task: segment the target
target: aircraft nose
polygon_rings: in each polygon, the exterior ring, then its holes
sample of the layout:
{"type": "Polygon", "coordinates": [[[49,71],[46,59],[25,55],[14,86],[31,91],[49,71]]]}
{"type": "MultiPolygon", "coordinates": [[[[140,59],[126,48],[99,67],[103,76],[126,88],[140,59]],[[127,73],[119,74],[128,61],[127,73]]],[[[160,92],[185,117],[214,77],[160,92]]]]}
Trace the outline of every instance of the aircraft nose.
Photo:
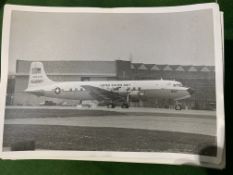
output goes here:
{"type": "Polygon", "coordinates": [[[187,89],[187,90],[190,95],[194,94],[194,89],[190,88],[187,89]]]}

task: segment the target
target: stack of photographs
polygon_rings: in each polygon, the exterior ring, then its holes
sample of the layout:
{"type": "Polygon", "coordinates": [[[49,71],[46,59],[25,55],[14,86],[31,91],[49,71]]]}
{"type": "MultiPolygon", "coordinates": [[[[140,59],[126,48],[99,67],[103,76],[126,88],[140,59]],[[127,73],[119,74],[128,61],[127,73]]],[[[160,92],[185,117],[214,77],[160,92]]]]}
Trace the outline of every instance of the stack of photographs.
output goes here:
{"type": "Polygon", "coordinates": [[[169,7],[129,8],[113,8],[49,7],[6,5],[4,9],[2,36],[1,68],[0,133],[0,158],[5,159],[61,159],[101,161],[198,165],[215,168],[225,168],[225,133],[223,81],[223,15],[216,3],[169,7]]]}

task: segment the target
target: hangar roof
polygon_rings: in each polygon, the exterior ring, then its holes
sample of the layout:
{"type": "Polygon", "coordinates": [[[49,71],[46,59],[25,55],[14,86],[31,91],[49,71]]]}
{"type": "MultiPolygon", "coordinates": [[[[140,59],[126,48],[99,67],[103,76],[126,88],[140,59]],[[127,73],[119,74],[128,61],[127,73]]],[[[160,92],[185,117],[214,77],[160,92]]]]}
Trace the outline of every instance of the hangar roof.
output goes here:
{"type": "Polygon", "coordinates": [[[185,72],[183,71],[192,72],[208,72],[215,71],[215,67],[213,66],[202,66],[186,65],[166,65],[150,64],[136,63],[132,63],[131,66],[131,68],[139,70],[146,70],[159,71],[159,70],[164,71],[176,71],[185,72]],[[142,68],[143,65],[143,69],[142,68]]]}

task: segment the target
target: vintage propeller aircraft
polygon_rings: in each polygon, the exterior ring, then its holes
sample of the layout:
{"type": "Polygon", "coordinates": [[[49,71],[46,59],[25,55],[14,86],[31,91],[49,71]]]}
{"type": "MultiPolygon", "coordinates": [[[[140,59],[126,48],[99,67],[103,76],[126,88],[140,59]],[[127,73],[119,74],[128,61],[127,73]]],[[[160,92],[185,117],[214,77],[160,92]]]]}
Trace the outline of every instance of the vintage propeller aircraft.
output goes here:
{"type": "MultiPolygon", "coordinates": [[[[82,101],[87,100],[96,100],[107,105],[109,107],[113,108],[119,104],[124,108],[129,108],[129,102],[131,98],[137,99],[142,98],[159,98],[170,99],[176,101],[188,98],[193,94],[193,90],[188,87],[184,87],[180,82],[172,80],[140,80],[108,81],[81,81],[59,82],[53,81],[48,78],[46,74],[42,62],[32,62],[30,68],[30,73],[28,86],[25,92],[33,94],[39,96],[43,96],[55,98],[66,99],[78,100],[82,101]]],[[[177,102],[175,109],[181,109],[181,105],[177,102]]]]}

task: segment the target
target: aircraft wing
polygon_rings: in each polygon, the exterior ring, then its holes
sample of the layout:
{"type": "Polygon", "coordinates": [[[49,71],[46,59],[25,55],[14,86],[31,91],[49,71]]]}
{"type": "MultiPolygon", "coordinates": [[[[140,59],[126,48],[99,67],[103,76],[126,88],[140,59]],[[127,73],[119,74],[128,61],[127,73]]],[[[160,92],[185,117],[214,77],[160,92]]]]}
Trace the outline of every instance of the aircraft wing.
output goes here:
{"type": "Polygon", "coordinates": [[[104,89],[88,85],[84,85],[82,86],[85,90],[89,91],[90,95],[94,97],[95,98],[100,101],[103,100],[121,101],[125,99],[125,96],[121,95],[116,92],[109,91],[104,89]]]}

